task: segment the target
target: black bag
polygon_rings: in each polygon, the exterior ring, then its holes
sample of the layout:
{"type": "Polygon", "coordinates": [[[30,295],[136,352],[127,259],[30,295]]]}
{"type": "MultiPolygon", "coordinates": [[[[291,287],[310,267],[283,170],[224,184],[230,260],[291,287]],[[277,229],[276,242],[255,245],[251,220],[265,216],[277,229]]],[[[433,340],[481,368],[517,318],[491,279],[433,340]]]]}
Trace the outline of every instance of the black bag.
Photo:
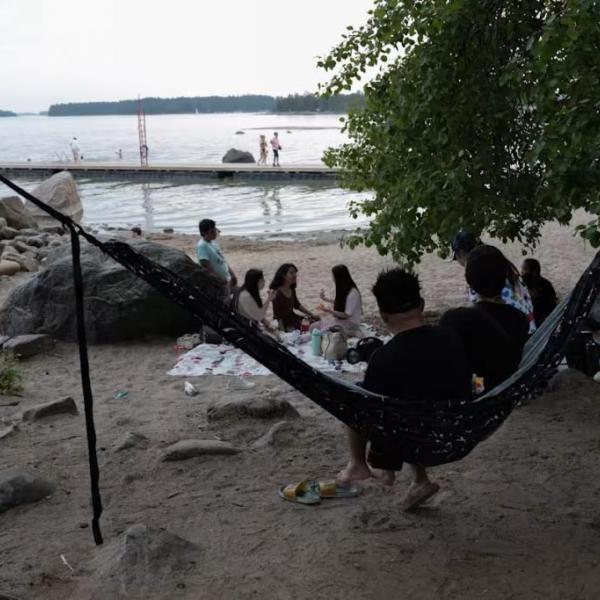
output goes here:
{"type": "Polygon", "coordinates": [[[351,364],[355,364],[362,361],[367,362],[375,351],[380,347],[384,345],[383,341],[375,337],[367,337],[361,339],[354,348],[349,349],[346,355],[346,360],[351,364]]]}

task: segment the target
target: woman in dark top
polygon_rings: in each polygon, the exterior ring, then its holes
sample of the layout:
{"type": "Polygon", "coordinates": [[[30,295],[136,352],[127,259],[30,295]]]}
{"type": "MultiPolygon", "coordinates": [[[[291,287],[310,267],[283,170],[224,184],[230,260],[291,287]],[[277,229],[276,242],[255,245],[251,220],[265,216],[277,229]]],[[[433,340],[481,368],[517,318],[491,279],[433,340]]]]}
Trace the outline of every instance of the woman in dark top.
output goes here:
{"type": "Polygon", "coordinates": [[[278,269],[270,285],[270,289],[276,292],[273,302],[273,318],[277,320],[280,330],[285,331],[291,331],[300,329],[303,317],[298,314],[296,310],[302,313],[310,320],[314,321],[318,319],[300,303],[296,295],[297,275],[298,270],[295,265],[288,263],[284,263],[278,269]]]}

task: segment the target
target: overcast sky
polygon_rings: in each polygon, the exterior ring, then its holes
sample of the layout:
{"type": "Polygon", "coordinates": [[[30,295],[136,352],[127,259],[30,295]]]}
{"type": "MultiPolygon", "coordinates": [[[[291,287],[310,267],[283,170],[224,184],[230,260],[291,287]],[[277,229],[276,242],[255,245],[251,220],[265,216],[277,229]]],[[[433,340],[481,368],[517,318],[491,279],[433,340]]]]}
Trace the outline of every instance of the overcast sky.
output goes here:
{"type": "Polygon", "coordinates": [[[324,54],[338,42],[347,25],[364,23],[373,0],[9,0],[0,0],[0,108],[21,112],[46,110],[52,103],[134,98],[138,95],[168,97],[264,93],[278,95],[315,90],[318,82],[326,76],[316,68],[316,57],[324,54]]]}

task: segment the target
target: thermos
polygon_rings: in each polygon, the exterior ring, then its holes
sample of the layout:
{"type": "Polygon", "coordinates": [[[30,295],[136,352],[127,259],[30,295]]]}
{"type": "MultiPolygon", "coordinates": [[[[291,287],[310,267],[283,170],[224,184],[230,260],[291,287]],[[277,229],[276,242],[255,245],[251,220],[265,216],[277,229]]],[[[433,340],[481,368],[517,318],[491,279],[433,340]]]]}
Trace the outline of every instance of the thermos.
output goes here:
{"type": "Polygon", "coordinates": [[[316,328],[311,331],[311,348],[313,356],[321,356],[321,331],[316,328]]]}

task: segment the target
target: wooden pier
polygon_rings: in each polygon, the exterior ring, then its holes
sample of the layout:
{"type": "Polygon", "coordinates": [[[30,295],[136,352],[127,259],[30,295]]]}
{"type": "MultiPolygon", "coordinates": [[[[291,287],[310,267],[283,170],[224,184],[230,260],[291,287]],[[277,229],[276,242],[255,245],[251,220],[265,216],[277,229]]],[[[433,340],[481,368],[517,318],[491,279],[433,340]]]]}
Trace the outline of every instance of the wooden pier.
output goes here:
{"type": "Polygon", "coordinates": [[[339,171],[322,165],[284,165],[280,167],[260,166],[253,164],[233,164],[175,165],[171,164],[153,165],[143,167],[129,164],[84,162],[76,163],[44,163],[24,162],[22,163],[0,163],[0,172],[7,176],[32,176],[47,177],[64,170],[71,172],[74,177],[141,181],[170,180],[174,179],[190,181],[217,180],[323,180],[334,181],[339,171]]]}

